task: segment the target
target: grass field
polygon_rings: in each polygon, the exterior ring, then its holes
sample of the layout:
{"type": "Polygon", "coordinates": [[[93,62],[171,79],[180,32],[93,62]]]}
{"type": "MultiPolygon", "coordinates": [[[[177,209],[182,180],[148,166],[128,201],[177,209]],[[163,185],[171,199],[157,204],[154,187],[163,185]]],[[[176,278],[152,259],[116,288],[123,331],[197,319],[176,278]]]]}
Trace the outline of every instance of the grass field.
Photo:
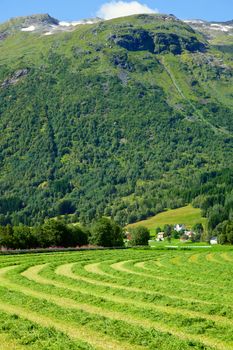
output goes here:
{"type": "Polygon", "coordinates": [[[108,350],[129,350],[158,349],[162,350],[213,349],[224,350],[233,349],[233,283],[232,279],[233,257],[233,248],[216,248],[193,251],[148,250],[93,251],[62,253],[38,254],[19,256],[0,256],[0,349],[70,350],[108,350]]]}
{"type": "Polygon", "coordinates": [[[146,220],[141,221],[127,226],[130,227],[136,227],[142,225],[148,228],[152,234],[154,234],[157,227],[161,227],[162,230],[164,226],[166,224],[185,224],[187,228],[192,228],[193,225],[197,223],[202,223],[204,227],[206,223],[206,219],[201,216],[201,210],[197,208],[194,208],[190,205],[184,207],[176,209],[166,211],[156,215],[146,220]]]}

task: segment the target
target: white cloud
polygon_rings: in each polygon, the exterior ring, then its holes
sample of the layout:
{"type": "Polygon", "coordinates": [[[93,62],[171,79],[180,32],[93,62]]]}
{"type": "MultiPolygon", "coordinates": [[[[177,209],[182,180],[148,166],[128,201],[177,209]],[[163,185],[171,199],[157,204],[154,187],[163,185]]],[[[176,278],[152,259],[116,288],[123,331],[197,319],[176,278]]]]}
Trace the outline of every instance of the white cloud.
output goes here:
{"type": "Polygon", "coordinates": [[[149,8],[146,4],[142,4],[137,1],[126,2],[124,1],[112,1],[107,3],[103,4],[97,13],[97,16],[106,20],[121,17],[128,16],[136,14],[149,14],[158,13],[158,10],[149,8]]]}

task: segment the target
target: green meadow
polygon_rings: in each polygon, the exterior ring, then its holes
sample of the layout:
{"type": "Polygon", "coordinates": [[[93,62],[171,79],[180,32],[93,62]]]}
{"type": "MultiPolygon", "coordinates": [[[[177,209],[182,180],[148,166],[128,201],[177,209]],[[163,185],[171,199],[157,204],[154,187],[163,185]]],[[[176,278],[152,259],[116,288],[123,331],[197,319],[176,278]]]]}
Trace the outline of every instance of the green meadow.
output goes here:
{"type": "Polygon", "coordinates": [[[127,226],[129,227],[146,226],[154,235],[156,227],[161,227],[162,230],[165,224],[183,224],[189,229],[197,223],[202,223],[205,228],[206,218],[201,217],[201,210],[198,208],[194,208],[190,205],[184,207],[176,209],[168,210],[164,212],[158,214],[146,220],[140,221],[134,224],[127,226]]]}

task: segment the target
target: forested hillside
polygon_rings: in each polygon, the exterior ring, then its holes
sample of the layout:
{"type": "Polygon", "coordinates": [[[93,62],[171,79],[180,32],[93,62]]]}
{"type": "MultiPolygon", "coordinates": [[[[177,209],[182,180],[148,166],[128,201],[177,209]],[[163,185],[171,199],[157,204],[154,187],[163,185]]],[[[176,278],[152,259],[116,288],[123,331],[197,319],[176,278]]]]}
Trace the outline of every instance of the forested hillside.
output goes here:
{"type": "Polygon", "coordinates": [[[199,206],[220,204],[224,207],[229,201],[233,186],[233,58],[230,50],[233,46],[233,36],[227,36],[223,47],[209,41],[207,37],[173,16],[157,15],[140,15],[78,26],[67,31],[48,32],[51,25],[59,23],[47,16],[35,16],[31,18],[20,18],[0,25],[0,196],[0,225],[10,223],[17,225],[21,222],[28,225],[42,222],[44,218],[67,214],[74,214],[73,220],[87,223],[102,215],[110,216],[122,225],[140,220],[168,208],[177,208],[193,201],[199,206]],[[39,30],[31,31],[22,29],[36,22],[39,30]]]}

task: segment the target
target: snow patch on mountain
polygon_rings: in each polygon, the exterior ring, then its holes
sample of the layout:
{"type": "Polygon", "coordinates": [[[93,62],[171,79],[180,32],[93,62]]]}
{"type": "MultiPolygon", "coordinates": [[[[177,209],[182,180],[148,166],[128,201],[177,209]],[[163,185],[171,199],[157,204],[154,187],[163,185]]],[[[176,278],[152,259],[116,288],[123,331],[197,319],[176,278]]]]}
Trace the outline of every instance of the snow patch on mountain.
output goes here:
{"type": "Polygon", "coordinates": [[[61,21],[63,22],[59,22],[59,26],[65,27],[69,27],[76,26],[82,24],[86,24],[81,21],[77,21],[69,22],[61,21]]]}
{"type": "Polygon", "coordinates": [[[233,26],[228,26],[215,23],[211,23],[210,26],[213,28],[211,29],[223,31],[224,32],[228,32],[233,29],[233,26]]]}
{"type": "Polygon", "coordinates": [[[97,18],[93,18],[95,19],[91,19],[76,21],[69,22],[67,21],[61,21],[57,24],[59,25],[50,25],[47,29],[49,30],[42,35],[48,36],[61,32],[68,31],[72,31],[73,29],[74,28],[81,25],[93,24],[97,23],[103,19],[97,18]]]}
{"type": "Polygon", "coordinates": [[[206,22],[202,20],[184,20],[185,23],[199,24],[203,24],[206,22]]]}
{"type": "Polygon", "coordinates": [[[26,28],[22,28],[21,31],[26,32],[30,32],[35,31],[36,27],[33,25],[30,26],[26,28]]]}
{"type": "Polygon", "coordinates": [[[59,26],[66,27],[70,27],[80,25],[90,24],[94,24],[98,22],[101,19],[95,19],[91,20],[85,20],[75,21],[69,22],[63,21],[59,22],[59,26]]]}
{"type": "Polygon", "coordinates": [[[207,40],[211,40],[222,35],[229,36],[233,36],[233,21],[223,22],[210,22],[201,20],[197,20],[195,19],[193,20],[184,20],[184,22],[190,26],[195,30],[204,34],[204,35],[207,40]]]}
{"type": "Polygon", "coordinates": [[[75,22],[69,22],[61,21],[60,23],[59,21],[59,26],[65,27],[69,27],[75,24],[73,23],[75,22]]]}

